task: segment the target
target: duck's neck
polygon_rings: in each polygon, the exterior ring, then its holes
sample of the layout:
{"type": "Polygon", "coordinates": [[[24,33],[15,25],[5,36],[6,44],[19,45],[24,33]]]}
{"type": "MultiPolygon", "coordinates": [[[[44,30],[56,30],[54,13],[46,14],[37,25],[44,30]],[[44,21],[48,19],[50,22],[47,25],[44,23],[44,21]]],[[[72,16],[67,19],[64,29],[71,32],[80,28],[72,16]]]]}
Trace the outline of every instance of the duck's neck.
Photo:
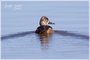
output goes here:
{"type": "Polygon", "coordinates": [[[39,25],[42,26],[50,26],[48,25],[39,25]]]}

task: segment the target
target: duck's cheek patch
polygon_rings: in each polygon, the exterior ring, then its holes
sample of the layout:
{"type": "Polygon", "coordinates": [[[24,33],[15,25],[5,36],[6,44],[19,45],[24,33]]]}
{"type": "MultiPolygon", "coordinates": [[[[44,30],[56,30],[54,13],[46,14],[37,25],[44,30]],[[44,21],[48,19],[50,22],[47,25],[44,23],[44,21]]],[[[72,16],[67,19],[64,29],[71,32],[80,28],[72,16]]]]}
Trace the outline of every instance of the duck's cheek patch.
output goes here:
{"type": "Polygon", "coordinates": [[[40,24],[44,25],[48,25],[48,23],[47,22],[43,22],[40,24]]]}

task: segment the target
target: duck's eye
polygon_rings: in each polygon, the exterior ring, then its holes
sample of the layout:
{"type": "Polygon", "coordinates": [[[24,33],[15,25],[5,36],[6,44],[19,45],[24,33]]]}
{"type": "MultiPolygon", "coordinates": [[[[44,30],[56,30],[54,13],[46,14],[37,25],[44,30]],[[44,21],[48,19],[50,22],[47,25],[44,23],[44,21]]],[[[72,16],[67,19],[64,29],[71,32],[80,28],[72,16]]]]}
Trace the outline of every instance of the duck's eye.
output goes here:
{"type": "Polygon", "coordinates": [[[48,18],[44,18],[47,20],[48,20],[48,18]]]}

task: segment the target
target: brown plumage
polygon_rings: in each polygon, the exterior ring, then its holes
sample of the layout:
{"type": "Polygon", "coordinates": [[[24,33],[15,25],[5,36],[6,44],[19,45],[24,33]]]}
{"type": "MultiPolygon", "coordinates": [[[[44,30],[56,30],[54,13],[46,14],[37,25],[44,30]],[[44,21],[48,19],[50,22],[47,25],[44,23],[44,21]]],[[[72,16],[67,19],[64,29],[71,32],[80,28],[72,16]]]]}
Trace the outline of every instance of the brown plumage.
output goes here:
{"type": "Polygon", "coordinates": [[[50,22],[48,18],[49,17],[43,16],[42,16],[39,23],[40,25],[36,30],[35,32],[39,34],[48,33],[53,33],[53,28],[47,24],[55,24],[51,22],[50,22]]]}

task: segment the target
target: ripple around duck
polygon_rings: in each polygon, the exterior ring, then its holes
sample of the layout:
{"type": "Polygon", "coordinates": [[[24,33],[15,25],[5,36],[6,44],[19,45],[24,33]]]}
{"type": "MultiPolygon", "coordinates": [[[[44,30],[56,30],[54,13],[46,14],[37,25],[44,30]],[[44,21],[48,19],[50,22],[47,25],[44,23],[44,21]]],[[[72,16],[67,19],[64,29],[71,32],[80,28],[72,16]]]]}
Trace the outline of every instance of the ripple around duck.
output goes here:
{"type": "MultiPolygon", "coordinates": [[[[55,29],[54,34],[58,34],[64,36],[69,36],[77,38],[85,39],[89,39],[89,36],[76,33],[73,33],[69,31],[64,31],[62,30],[58,31],[60,30],[56,30],[55,29]]],[[[13,34],[11,34],[4,36],[1,37],[1,40],[12,38],[22,37],[26,35],[29,35],[35,33],[34,31],[28,31],[26,32],[21,32],[13,34]]]]}

